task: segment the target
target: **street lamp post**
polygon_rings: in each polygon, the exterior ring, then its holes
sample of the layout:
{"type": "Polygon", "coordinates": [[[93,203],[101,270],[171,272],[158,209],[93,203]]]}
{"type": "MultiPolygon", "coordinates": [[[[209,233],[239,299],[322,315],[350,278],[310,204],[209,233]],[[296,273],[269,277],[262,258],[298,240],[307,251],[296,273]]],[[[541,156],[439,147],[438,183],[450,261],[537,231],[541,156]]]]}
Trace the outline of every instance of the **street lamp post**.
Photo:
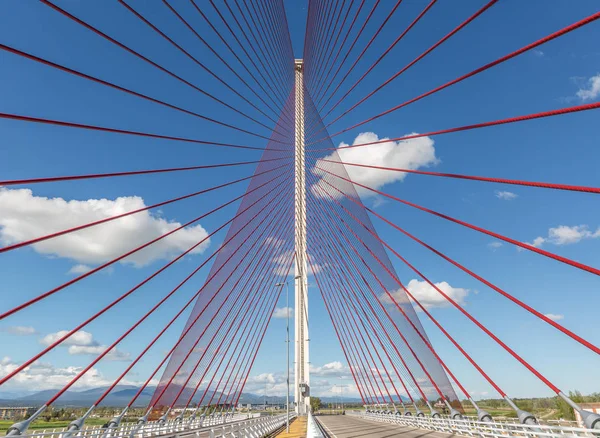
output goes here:
{"type": "MultiPolygon", "coordinates": [[[[344,385],[340,384],[340,396],[341,406],[342,416],[344,413],[343,394],[343,387],[347,385],[344,385]]],[[[339,376],[340,380],[342,380],[342,376],[339,376]]]]}
{"type": "MultiPolygon", "coordinates": [[[[277,283],[275,287],[282,287],[284,284],[286,287],[286,327],[287,363],[287,379],[286,384],[287,388],[286,401],[286,432],[290,433],[289,432],[289,392],[290,394],[289,385],[290,380],[289,371],[289,366],[290,362],[289,358],[290,354],[289,352],[290,348],[289,329],[289,318],[290,314],[289,309],[289,283],[292,279],[287,281],[279,283],[277,283]]],[[[296,276],[293,280],[295,280],[301,277],[300,276],[296,276]]]]}

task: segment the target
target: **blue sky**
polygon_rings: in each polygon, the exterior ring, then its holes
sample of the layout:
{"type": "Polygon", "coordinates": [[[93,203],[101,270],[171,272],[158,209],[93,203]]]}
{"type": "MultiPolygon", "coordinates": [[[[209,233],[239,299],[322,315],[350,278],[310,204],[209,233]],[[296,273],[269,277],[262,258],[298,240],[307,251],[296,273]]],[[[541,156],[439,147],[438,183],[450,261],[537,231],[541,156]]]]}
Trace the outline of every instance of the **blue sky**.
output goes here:
{"type": "MultiPolygon", "coordinates": [[[[382,139],[581,104],[580,90],[592,90],[589,80],[600,73],[600,25],[593,23],[482,74],[334,139],[351,144],[360,133],[372,132],[382,139]]],[[[377,211],[544,313],[562,316],[561,323],[597,345],[600,341],[596,316],[598,280],[593,276],[532,253],[520,252],[506,244],[495,248],[493,239],[392,202],[366,197],[367,205],[377,205],[377,211]]],[[[429,166],[437,171],[598,186],[598,110],[571,115],[432,138],[436,161],[429,166]]],[[[542,248],[596,267],[600,265],[600,238],[595,238],[600,210],[593,195],[408,175],[404,180],[385,184],[384,191],[528,243],[559,226],[588,226],[589,234],[573,244],[552,238],[542,248]],[[509,200],[496,196],[501,190],[516,194],[509,200]]],[[[263,147],[265,142],[73,77],[2,51],[0,55],[0,111],[245,144],[263,147]]],[[[231,150],[0,120],[0,179],[217,163],[260,158],[257,151],[231,150]]],[[[454,78],[597,11],[596,1],[563,2],[538,0],[524,3],[501,1],[377,95],[331,128],[337,131],[454,78]]],[[[267,135],[267,131],[218,106],[37,2],[3,2],[0,6],[0,42],[197,111],[267,135]]],[[[467,308],[564,390],[600,391],[592,376],[599,358],[374,218],[379,234],[432,279],[468,291],[464,300],[467,308]]],[[[2,322],[3,355],[18,363],[39,351],[42,336],[69,328],[164,264],[164,258],[140,267],[117,265],[104,274],[96,275],[2,322]],[[13,326],[34,327],[36,334],[18,336],[10,331],[13,326]]],[[[80,200],[140,196],[147,205],[251,174],[251,165],[226,171],[218,170],[31,186],[34,196],[80,200]]],[[[240,101],[115,2],[64,2],[60,5],[144,54],[232,102],[240,101]]],[[[483,2],[439,2],[340,107],[347,108],[473,13],[483,2]]],[[[73,277],[68,271],[80,262],[69,258],[43,255],[29,248],[0,255],[2,308],[7,309],[73,277]]],[[[549,391],[452,308],[432,308],[434,314],[511,396],[550,395],[549,391]]],[[[346,370],[324,365],[345,361],[316,288],[310,288],[311,352],[317,393],[326,395],[337,380],[350,386],[346,370]]],[[[111,313],[88,327],[97,345],[107,345],[129,326],[130,321],[203,259],[200,254],[186,258],[111,313]]],[[[261,379],[266,379],[268,392],[281,393],[285,366],[284,319],[274,317],[253,370],[253,391],[262,391],[261,379]]],[[[220,77],[235,80],[158,2],[135,4],[154,22],[210,65],[220,77]]],[[[341,90],[346,91],[426,4],[421,1],[405,1],[341,90]]],[[[422,323],[441,355],[475,397],[496,395],[422,314],[422,323]]],[[[163,208],[160,217],[182,223],[242,192],[243,184],[163,208]]],[[[307,2],[285,0],[296,57],[301,56],[307,2]]],[[[137,368],[132,381],[143,380],[182,329],[182,319],[137,368]]],[[[153,316],[146,326],[156,330],[202,283],[206,269],[164,309],[153,316]]],[[[63,347],[43,360],[56,369],[88,364],[90,355],[68,355],[63,347]]],[[[200,222],[209,233],[233,214],[236,207],[231,207],[200,222]]],[[[142,330],[118,348],[134,357],[148,334],[142,330]]],[[[127,365],[123,361],[105,361],[98,368],[107,382],[127,365]]],[[[384,2],[365,31],[370,36],[393,5],[384,2]]],[[[416,276],[393,259],[401,279],[407,283],[416,276]]],[[[223,234],[213,239],[206,255],[216,248],[223,234]]],[[[32,389],[25,383],[0,390],[32,389]]]]}

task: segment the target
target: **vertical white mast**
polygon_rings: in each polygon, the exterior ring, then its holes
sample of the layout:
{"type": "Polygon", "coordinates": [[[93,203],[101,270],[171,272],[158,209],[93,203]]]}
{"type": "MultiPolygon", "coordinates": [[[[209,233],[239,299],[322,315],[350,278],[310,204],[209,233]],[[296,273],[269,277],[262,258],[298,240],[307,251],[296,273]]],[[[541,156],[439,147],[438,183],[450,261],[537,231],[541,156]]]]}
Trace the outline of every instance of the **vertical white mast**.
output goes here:
{"type": "Polygon", "coordinates": [[[306,246],[306,204],[305,159],[304,100],[303,73],[303,60],[295,60],[295,278],[295,390],[296,412],[300,415],[306,415],[310,408],[309,344],[308,325],[308,294],[306,246]]]}

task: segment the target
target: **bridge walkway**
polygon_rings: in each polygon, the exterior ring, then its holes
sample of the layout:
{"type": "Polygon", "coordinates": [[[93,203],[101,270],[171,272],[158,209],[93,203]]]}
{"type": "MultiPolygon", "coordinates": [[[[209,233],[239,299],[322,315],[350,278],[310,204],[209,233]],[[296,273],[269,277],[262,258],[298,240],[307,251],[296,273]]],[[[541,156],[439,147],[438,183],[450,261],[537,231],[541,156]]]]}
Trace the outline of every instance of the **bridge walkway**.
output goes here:
{"type": "Polygon", "coordinates": [[[288,434],[285,429],[281,433],[277,435],[277,437],[288,438],[302,438],[306,437],[307,429],[307,419],[306,415],[301,417],[296,417],[290,425],[290,430],[288,434]]]}

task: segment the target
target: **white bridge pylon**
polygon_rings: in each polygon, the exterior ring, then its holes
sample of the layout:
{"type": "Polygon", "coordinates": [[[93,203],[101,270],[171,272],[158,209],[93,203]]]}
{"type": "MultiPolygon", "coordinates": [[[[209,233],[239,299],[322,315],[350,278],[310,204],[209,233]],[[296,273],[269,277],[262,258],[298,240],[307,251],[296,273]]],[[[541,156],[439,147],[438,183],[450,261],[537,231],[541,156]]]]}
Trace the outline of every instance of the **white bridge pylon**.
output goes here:
{"type": "Polygon", "coordinates": [[[295,259],[294,266],[295,278],[294,282],[295,288],[295,383],[294,390],[297,415],[306,415],[310,409],[309,343],[308,324],[308,291],[306,241],[306,199],[304,105],[303,60],[295,60],[295,164],[294,168],[295,174],[295,259]]]}

